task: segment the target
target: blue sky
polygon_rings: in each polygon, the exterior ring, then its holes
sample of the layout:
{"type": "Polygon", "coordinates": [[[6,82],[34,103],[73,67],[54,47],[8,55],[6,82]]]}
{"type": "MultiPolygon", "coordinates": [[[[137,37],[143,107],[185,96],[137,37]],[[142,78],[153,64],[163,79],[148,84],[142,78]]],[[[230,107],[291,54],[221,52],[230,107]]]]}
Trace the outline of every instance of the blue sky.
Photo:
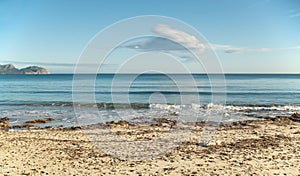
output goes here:
{"type": "Polygon", "coordinates": [[[192,0],[188,1],[170,0],[159,1],[123,0],[83,1],[51,0],[0,0],[0,64],[12,63],[19,67],[31,65],[39,65],[49,68],[52,73],[72,73],[74,65],[88,42],[102,29],[122,19],[143,15],[162,15],[178,19],[192,26],[203,35],[216,51],[225,72],[230,73],[300,73],[300,0],[192,0]]]}

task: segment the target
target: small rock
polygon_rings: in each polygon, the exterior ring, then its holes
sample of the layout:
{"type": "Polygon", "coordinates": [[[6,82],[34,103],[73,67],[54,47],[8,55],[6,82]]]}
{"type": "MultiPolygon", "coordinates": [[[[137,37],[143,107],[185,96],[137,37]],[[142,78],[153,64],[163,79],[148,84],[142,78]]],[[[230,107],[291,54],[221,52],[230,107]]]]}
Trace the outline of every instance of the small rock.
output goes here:
{"type": "Polygon", "coordinates": [[[300,114],[296,112],[297,113],[292,114],[290,118],[290,120],[294,121],[295,122],[300,122],[300,114]]]}
{"type": "Polygon", "coordinates": [[[69,128],[72,130],[78,130],[83,129],[79,126],[73,126],[69,128]]]}
{"type": "Polygon", "coordinates": [[[105,123],[107,124],[105,125],[107,125],[112,128],[115,127],[127,128],[130,124],[126,121],[124,120],[120,120],[116,122],[113,121],[105,123]]]}
{"type": "Polygon", "coordinates": [[[31,120],[24,122],[28,124],[41,123],[45,123],[56,120],[53,118],[45,118],[47,119],[43,119],[31,120]]]}
{"type": "Polygon", "coordinates": [[[5,117],[0,119],[0,124],[2,121],[2,123],[7,121],[10,120],[8,117],[5,117]]]}

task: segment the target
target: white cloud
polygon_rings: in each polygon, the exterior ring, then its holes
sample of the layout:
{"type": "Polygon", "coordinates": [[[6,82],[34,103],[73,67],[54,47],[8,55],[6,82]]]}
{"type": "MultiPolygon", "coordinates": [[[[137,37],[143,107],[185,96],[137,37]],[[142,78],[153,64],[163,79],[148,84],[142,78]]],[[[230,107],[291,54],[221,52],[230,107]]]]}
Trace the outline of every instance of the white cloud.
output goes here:
{"type": "Polygon", "coordinates": [[[189,49],[195,49],[199,51],[203,51],[205,49],[205,45],[203,44],[194,36],[179,30],[174,29],[167,25],[161,24],[159,24],[153,28],[153,32],[154,32],[164,37],[180,44],[189,49]]]}
{"type": "MultiPolygon", "coordinates": [[[[225,44],[215,44],[205,45],[199,41],[196,37],[180,30],[174,29],[167,25],[163,24],[159,24],[153,28],[153,32],[160,35],[162,37],[147,38],[141,42],[135,43],[129,45],[121,46],[124,47],[138,50],[147,51],[161,51],[169,53],[182,52],[187,49],[191,49],[196,52],[201,52],[207,49],[211,49],[217,51],[222,51],[229,54],[257,53],[262,52],[269,52],[281,50],[285,50],[300,49],[300,45],[296,46],[281,48],[249,48],[239,47],[231,45],[225,44]]],[[[184,57],[177,55],[184,60],[188,60],[188,57],[184,57]]]]}
{"type": "Polygon", "coordinates": [[[174,29],[167,25],[163,24],[159,24],[154,26],[152,31],[160,36],[153,37],[146,37],[137,41],[134,41],[124,45],[120,46],[120,48],[127,48],[145,52],[150,51],[157,51],[167,53],[177,57],[180,61],[185,62],[190,62],[194,60],[194,56],[192,55],[190,51],[199,54],[205,50],[206,46],[202,43],[194,36],[185,32],[175,29],[174,29]]]}

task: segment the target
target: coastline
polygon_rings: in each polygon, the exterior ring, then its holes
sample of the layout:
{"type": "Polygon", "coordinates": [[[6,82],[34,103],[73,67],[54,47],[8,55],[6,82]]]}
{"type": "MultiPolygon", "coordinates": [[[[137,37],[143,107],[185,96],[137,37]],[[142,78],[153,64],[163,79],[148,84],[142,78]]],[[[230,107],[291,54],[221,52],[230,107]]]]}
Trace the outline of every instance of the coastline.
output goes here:
{"type": "MultiPolygon", "coordinates": [[[[207,146],[199,146],[199,136],[201,135],[203,124],[196,125],[196,128],[191,131],[190,136],[176,148],[165,155],[140,161],[125,160],[121,160],[110,155],[104,152],[90,142],[81,127],[65,128],[60,127],[52,128],[6,131],[8,130],[0,130],[0,157],[2,158],[0,162],[0,175],[106,175],[212,175],[243,175],[247,174],[251,175],[296,175],[300,173],[300,117],[298,113],[290,117],[280,117],[263,120],[243,121],[219,126],[215,132],[207,146]]],[[[163,130],[168,130],[174,121],[158,121],[156,125],[148,126],[146,131],[144,124],[131,124],[125,121],[115,122],[110,122],[102,125],[106,126],[118,133],[118,135],[136,140],[152,140],[151,136],[161,135],[163,130]]]]}

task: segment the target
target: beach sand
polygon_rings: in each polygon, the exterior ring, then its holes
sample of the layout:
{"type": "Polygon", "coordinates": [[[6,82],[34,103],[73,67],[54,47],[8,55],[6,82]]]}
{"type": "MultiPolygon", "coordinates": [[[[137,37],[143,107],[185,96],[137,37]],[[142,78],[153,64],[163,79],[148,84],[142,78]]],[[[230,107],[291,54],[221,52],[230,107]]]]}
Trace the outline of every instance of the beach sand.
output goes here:
{"type": "MultiPolygon", "coordinates": [[[[196,125],[186,139],[179,144],[181,145],[166,153],[154,158],[149,158],[141,161],[125,160],[119,159],[105,152],[96,145],[88,140],[85,132],[79,128],[66,129],[62,128],[56,128],[21,130],[0,130],[0,175],[300,175],[300,126],[299,117],[279,117],[275,119],[249,121],[233,123],[229,125],[222,125],[217,128],[209,143],[203,147],[198,145],[204,124],[200,123],[196,125]]],[[[123,121],[103,124],[101,126],[108,126],[112,132],[118,135],[132,140],[149,141],[169,130],[174,125],[174,121],[162,120],[153,125],[131,124],[123,121]]],[[[111,141],[111,145],[120,146],[116,141],[111,141]]]]}

